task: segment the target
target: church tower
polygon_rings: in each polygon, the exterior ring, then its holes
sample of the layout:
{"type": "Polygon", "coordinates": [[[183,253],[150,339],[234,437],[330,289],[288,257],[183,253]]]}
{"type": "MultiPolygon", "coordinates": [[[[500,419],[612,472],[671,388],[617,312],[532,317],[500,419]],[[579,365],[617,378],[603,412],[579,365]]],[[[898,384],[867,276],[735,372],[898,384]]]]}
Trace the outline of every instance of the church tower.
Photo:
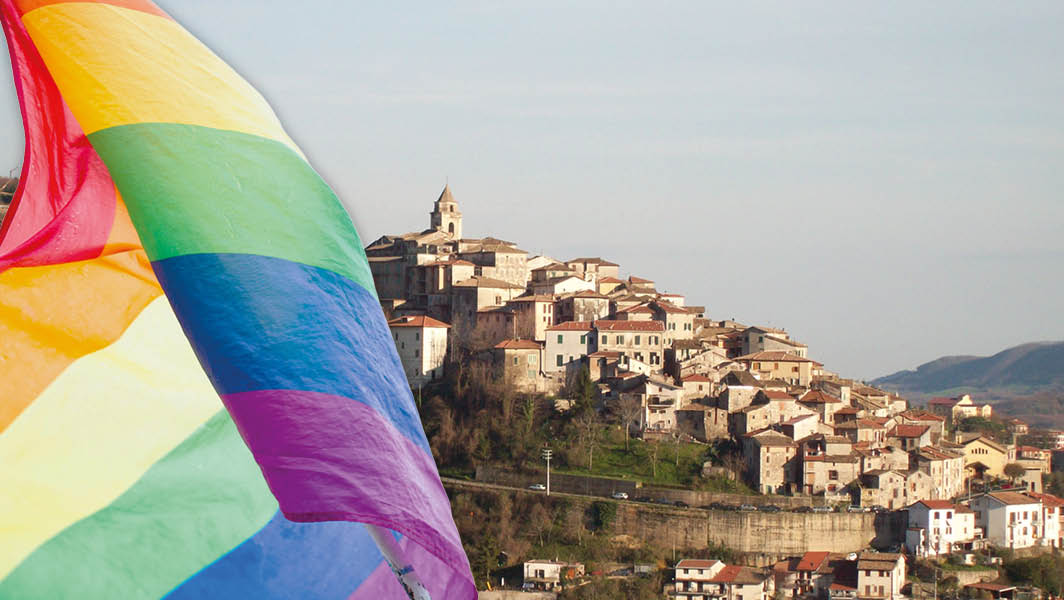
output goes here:
{"type": "Polygon", "coordinates": [[[456,240],[462,238],[462,216],[448,186],[445,186],[443,191],[435,203],[434,210],[430,213],[431,223],[431,228],[435,230],[450,234],[451,238],[456,240]]]}

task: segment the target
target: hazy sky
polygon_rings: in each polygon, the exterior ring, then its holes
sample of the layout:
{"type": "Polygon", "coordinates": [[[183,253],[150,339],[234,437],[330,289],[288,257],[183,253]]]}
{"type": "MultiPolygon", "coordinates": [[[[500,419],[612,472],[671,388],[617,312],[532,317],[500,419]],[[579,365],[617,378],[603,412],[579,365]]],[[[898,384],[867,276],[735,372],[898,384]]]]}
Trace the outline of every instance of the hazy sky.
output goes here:
{"type": "MultiPolygon", "coordinates": [[[[988,354],[1021,342],[1064,338],[1064,2],[821,3],[577,2],[396,3],[160,0],[168,10],[264,92],[293,136],[350,208],[364,240],[427,227],[430,207],[447,178],[465,216],[466,236],[494,235],[561,259],[598,254],[621,264],[622,271],[654,279],[661,290],[683,293],[714,317],[784,327],[810,346],[810,355],[845,375],[872,378],[946,354],[988,354]]],[[[0,172],[20,165],[22,135],[12,87],[0,92],[0,172]]]]}

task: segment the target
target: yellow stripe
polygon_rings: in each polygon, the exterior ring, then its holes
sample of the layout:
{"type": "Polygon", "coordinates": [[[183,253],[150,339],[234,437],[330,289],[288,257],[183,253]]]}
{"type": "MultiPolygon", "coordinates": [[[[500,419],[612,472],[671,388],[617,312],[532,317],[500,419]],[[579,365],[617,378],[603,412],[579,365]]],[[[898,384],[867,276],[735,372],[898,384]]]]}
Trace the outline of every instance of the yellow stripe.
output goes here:
{"type": "Polygon", "coordinates": [[[37,547],[72,524],[106,506],[137,481],[154,464],[223,407],[195,357],[166,299],[161,297],[150,303],[116,342],[71,364],[0,436],[0,560],[0,580],[37,547]]]}
{"type": "Polygon", "coordinates": [[[69,2],[41,7],[24,15],[23,22],[71,110],[86,134],[115,126],[140,123],[175,123],[196,125],[257,135],[283,142],[299,152],[264,98],[208,48],[174,21],[144,12],[111,5],[85,2],[69,2]]]}

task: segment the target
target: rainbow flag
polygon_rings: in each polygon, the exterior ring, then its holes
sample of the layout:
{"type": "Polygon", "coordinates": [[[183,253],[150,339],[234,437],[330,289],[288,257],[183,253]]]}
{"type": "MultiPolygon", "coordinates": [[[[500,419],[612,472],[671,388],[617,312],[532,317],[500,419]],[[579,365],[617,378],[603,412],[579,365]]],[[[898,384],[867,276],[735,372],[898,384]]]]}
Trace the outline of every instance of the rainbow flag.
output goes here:
{"type": "Polygon", "coordinates": [[[376,296],[361,242],[343,207],[285,132],[265,100],[235,72],[159,8],[146,0],[0,0],[26,135],[26,151],[19,185],[0,238],[0,598],[387,598],[407,596],[362,523],[388,528],[434,599],[477,596],[449,506],[376,296]]]}

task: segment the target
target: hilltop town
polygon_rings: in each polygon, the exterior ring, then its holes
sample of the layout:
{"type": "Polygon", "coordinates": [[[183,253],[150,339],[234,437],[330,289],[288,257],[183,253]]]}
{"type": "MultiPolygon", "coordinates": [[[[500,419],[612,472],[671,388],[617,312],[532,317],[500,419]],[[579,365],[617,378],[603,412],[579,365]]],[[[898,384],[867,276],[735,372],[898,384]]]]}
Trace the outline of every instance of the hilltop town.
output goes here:
{"type": "MultiPolygon", "coordinates": [[[[675,564],[671,593],[675,598],[768,598],[781,589],[791,598],[901,598],[906,581],[906,561],[972,553],[992,547],[1014,550],[1062,547],[1062,500],[1045,492],[1043,482],[1064,449],[1064,432],[1044,432],[1036,448],[1025,423],[996,416],[992,407],[966,396],[933,399],[924,407],[911,406],[905,398],[837,374],[815,359],[817,353],[782,329],[715,319],[707,308],[679,293],[660,292],[650,274],[624,273],[620,265],[601,257],[558,258],[531,254],[503,238],[463,238],[463,213],[448,186],[433,205],[427,230],[379,237],[366,247],[372,275],[403,366],[414,389],[438,384],[450,369],[481,365],[510,390],[550,401],[555,414],[582,406],[588,422],[611,423],[642,443],[675,443],[678,466],[681,443],[730,452],[717,466],[707,461],[703,474],[736,478],[754,494],[742,507],[724,502],[700,504],[704,492],[668,490],[664,498],[641,498],[691,512],[753,511],[770,520],[781,509],[815,518],[843,513],[866,519],[886,554],[863,547],[806,547],[796,556],[775,555],[772,570],[695,558],[675,564]]],[[[526,561],[524,579],[535,587],[554,587],[567,577],[582,578],[584,566],[560,561],[526,561]]],[[[506,485],[533,482],[517,468],[514,473],[478,468],[477,481],[506,485]]],[[[627,492],[599,492],[626,506],[634,503],[627,492]]],[[[591,435],[583,441],[590,470],[594,444],[591,435]]],[[[618,479],[609,489],[632,489],[618,479]]],[[[572,485],[592,490],[591,481],[572,485]]],[[[980,589],[1001,597],[1001,589],[980,589]]]]}

